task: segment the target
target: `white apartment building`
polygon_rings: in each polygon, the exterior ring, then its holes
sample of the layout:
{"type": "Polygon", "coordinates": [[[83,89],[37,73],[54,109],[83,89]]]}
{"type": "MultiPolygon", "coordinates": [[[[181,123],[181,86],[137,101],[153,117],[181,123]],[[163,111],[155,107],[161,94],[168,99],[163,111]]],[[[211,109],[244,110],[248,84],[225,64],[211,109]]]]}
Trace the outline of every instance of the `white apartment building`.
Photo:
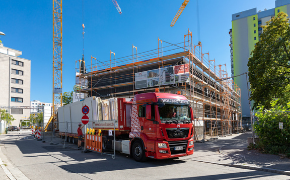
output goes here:
{"type": "Polygon", "coordinates": [[[47,103],[41,102],[37,100],[34,100],[30,102],[31,106],[30,104],[31,109],[30,113],[33,114],[35,114],[43,112],[43,117],[44,127],[47,124],[52,114],[52,103],[47,103]]]}
{"type": "Polygon", "coordinates": [[[50,108],[52,107],[52,103],[49,103],[41,102],[38,100],[34,100],[30,102],[31,111],[30,112],[31,114],[43,112],[43,107],[46,108],[50,108]]]}
{"type": "Polygon", "coordinates": [[[31,73],[31,61],[20,57],[18,57],[22,55],[22,51],[17,50],[9,48],[4,46],[0,40],[0,109],[6,109],[16,120],[10,125],[19,126],[21,120],[29,119],[30,114],[30,109],[28,109],[30,105],[30,95],[31,73]]]}

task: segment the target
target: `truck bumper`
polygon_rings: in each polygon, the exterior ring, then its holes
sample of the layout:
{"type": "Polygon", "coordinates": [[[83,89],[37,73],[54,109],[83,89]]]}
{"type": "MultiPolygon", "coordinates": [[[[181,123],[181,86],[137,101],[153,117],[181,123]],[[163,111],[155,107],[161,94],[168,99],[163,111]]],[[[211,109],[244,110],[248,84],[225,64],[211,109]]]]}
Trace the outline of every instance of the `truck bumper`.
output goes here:
{"type": "Polygon", "coordinates": [[[183,152],[177,153],[175,151],[174,155],[172,152],[171,154],[170,148],[168,142],[164,141],[156,142],[156,150],[154,158],[157,159],[167,159],[172,158],[185,156],[190,155],[192,155],[194,151],[194,146],[193,141],[194,140],[190,139],[186,147],[187,148],[182,151],[183,152]],[[158,147],[158,143],[165,143],[167,146],[167,148],[160,148],[158,147]]]}

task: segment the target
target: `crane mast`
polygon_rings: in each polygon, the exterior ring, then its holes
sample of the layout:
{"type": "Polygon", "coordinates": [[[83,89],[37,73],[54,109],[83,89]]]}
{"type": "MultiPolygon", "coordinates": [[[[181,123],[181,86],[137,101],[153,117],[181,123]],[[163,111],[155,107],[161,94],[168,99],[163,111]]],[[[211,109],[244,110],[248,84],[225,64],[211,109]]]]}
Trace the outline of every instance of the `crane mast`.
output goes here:
{"type": "Polygon", "coordinates": [[[56,117],[56,112],[58,107],[62,106],[62,0],[53,0],[53,99],[52,103],[53,113],[52,115],[54,120],[56,117]]]}

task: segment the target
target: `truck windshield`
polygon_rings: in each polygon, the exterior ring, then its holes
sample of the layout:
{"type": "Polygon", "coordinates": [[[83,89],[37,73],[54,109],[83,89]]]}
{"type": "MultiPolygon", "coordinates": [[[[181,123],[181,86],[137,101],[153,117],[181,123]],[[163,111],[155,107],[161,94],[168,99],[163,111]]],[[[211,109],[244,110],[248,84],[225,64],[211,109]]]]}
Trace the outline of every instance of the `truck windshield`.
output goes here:
{"type": "Polygon", "coordinates": [[[166,104],[162,107],[158,107],[159,111],[160,119],[161,123],[178,123],[182,122],[185,123],[189,123],[190,121],[190,115],[189,106],[187,105],[180,105],[170,104],[166,104]]]}

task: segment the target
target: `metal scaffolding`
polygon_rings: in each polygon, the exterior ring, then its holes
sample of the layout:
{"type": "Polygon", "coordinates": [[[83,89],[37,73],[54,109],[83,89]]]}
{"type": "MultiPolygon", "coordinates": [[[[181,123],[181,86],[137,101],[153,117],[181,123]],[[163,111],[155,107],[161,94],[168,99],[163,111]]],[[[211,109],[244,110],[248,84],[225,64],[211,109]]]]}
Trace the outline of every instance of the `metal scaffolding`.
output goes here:
{"type": "Polygon", "coordinates": [[[110,51],[110,60],[102,61],[92,57],[90,65],[85,66],[84,60],[78,60],[76,64],[76,83],[80,88],[79,92],[84,93],[88,96],[98,96],[102,98],[117,97],[133,97],[136,92],[141,93],[150,92],[154,92],[157,87],[161,92],[176,93],[179,91],[190,100],[194,111],[194,116],[195,140],[203,140],[218,136],[225,136],[239,131],[241,127],[241,90],[228,75],[226,69],[226,65],[215,65],[215,60],[210,59],[209,53],[203,53],[201,41],[196,45],[192,45],[192,33],[188,30],[187,34],[185,34],[183,42],[173,44],[158,38],[158,48],[143,52],[138,53],[136,46],[132,45],[132,55],[118,58],[115,58],[115,53],[110,51]],[[137,89],[135,87],[135,73],[181,64],[188,64],[189,70],[189,80],[185,82],[172,85],[160,85],[156,87],[137,89]],[[111,58],[112,53],[114,54],[114,59],[111,58]]]}

